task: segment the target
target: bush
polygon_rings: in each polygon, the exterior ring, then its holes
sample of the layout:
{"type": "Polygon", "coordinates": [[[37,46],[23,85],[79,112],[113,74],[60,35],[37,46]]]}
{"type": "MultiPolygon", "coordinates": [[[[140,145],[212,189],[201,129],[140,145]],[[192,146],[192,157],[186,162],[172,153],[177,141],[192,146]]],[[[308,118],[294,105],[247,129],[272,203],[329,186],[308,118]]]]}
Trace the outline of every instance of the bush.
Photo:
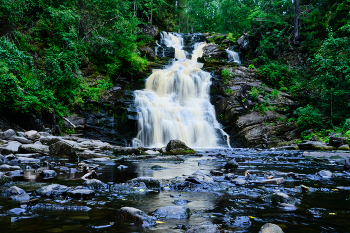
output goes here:
{"type": "Polygon", "coordinates": [[[0,109],[12,109],[18,107],[18,99],[20,99],[22,94],[17,85],[18,81],[15,76],[11,73],[9,73],[9,69],[7,66],[7,64],[0,60],[0,109]]]}
{"type": "Polygon", "coordinates": [[[311,105],[307,105],[306,107],[301,107],[297,108],[294,112],[294,114],[298,115],[297,123],[300,128],[300,129],[304,130],[312,128],[319,128],[322,123],[321,118],[321,116],[318,110],[313,108],[311,105]]]}

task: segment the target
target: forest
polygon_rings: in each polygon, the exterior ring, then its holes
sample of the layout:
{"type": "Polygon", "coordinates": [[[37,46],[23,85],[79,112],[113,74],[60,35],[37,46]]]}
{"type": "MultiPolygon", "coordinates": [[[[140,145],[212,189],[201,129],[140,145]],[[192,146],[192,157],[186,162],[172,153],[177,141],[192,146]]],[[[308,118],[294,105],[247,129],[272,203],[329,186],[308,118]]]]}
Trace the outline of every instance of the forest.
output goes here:
{"type": "Polygon", "coordinates": [[[250,46],[246,51],[242,52],[243,60],[252,67],[256,68],[266,85],[289,94],[298,102],[299,106],[289,117],[289,121],[294,121],[300,129],[308,130],[311,126],[317,136],[327,141],[327,132],[337,132],[350,136],[350,0],[265,0],[116,0],[1,0],[0,11],[0,112],[33,112],[50,111],[60,117],[73,113],[76,108],[83,107],[87,100],[98,101],[107,90],[117,83],[120,76],[132,78],[142,75],[154,63],[141,54],[138,48],[147,45],[154,45],[155,39],[143,33],[143,29],[153,24],[161,31],[188,33],[197,32],[203,33],[210,32],[221,33],[234,43],[243,35],[249,36],[250,46]]]}

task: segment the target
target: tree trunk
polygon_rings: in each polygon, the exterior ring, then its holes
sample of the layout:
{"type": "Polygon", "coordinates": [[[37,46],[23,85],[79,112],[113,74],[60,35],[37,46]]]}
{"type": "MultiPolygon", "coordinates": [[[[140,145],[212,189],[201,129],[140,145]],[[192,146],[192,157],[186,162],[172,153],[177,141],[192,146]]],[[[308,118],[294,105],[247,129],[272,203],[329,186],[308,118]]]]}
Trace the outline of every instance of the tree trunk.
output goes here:
{"type": "Polygon", "coordinates": [[[295,15],[294,20],[294,35],[293,42],[294,44],[298,44],[299,42],[297,41],[299,37],[299,0],[294,0],[294,11],[295,15]]]}

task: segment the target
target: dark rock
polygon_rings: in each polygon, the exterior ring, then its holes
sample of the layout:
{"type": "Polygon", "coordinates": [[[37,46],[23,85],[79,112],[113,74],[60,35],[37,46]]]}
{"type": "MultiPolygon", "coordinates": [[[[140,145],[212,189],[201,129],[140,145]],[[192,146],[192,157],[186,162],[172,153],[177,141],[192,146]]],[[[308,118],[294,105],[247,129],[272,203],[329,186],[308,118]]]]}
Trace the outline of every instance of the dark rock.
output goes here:
{"type": "MultiPolygon", "coordinates": [[[[65,118],[68,120],[73,124],[74,124],[76,129],[84,129],[85,125],[85,119],[82,117],[80,117],[75,114],[74,115],[68,116],[65,118]]],[[[72,128],[73,126],[66,121],[62,121],[64,127],[67,128],[72,128]]]]}
{"type": "Polygon", "coordinates": [[[148,36],[153,37],[155,37],[159,35],[159,31],[157,27],[154,25],[144,25],[143,29],[142,27],[142,32],[148,36]]]}
{"type": "Polygon", "coordinates": [[[68,190],[69,192],[70,188],[68,187],[63,185],[55,184],[50,184],[52,185],[45,186],[40,188],[36,190],[36,193],[42,196],[50,197],[55,196],[65,195],[68,190]]]}
{"type": "Polygon", "coordinates": [[[345,139],[341,137],[334,136],[330,136],[332,137],[329,137],[329,145],[333,146],[337,148],[345,144],[345,139]]]}
{"type": "Polygon", "coordinates": [[[0,186],[5,184],[6,183],[11,181],[11,177],[6,176],[5,173],[1,172],[0,173],[0,186]]]}
{"type": "Polygon", "coordinates": [[[211,170],[210,173],[214,176],[223,176],[223,172],[219,170],[211,170]]]}
{"type": "Polygon", "coordinates": [[[231,160],[225,164],[225,168],[228,169],[236,169],[238,167],[238,163],[234,160],[236,159],[233,159],[231,160]]]}
{"type": "Polygon", "coordinates": [[[57,173],[53,170],[43,170],[41,173],[42,176],[47,177],[53,177],[57,176],[57,173]]]}
{"type": "Polygon", "coordinates": [[[117,211],[117,217],[119,221],[124,222],[129,222],[134,223],[140,226],[145,227],[149,227],[156,224],[154,223],[155,219],[155,218],[152,217],[147,215],[142,211],[138,209],[131,207],[123,207],[117,211]]]}
{"type": "Polygon", "coordinates": [[[142,46],[137,49],[139,50],[142,57],[144,57],[144,56],[150,61],[154,61],[156,55],[154,50],[151,48],[147,46],[142,46]]]}
{"type": "Polygon", "coordinates": [[[179,140],[170,140],[166,147],[166,150],[167,154],[174,155],[179,155],[192,154],[196,154],[196,153],[193,149],[189,148],[186,144],[179,140]]]}
{"type": "Polygon", "coordinates": [[[242,179],[235,179],[231,180],[231,182],[237,185],[244,185],[246,182],[246,180],[242,179]]]}
{"type": "Polygon", "coordinates": [[[78,189],[71,191],[69,194],[70,197],[75,198],[79,198],[77,199],[83,198],[83,199],[91,197],[95,195],[95,191],[94,190],[86,189],[78,189]]]}
{"type": "Polygon", "coordinates": [[[29,130],[31,131],[27,131],[24,133],[24,137],[28,139],[29,140],[35,141],[34,140],[40,139],[40,135],[37,131],[33,130],[29,130]]]}
{"type": "Polygon", "coordinates": [[[225,175],[225,179],[228,180],[234,179],[236,177],[233,173],[229,173],[225,175]]]}
{"type": "Polygon", "coordinates": [[[61,138],[54,136],[45,136],[40,138],[40,142],[45,145],[48,145],[49,146],[57,142],[62,140],[61,138]]]}
{"type": "Polygon", "coordinates": [[[250,46],[249,39],[249,35],[246,33],[245,33],[237,40],[237,44],[239,45],[240,50],[245,51],[247,51],[248,50],[250,46]]]}
{"type": "Polygon", "coordinates": [[[190,209],[188,207],[180,206],[164,206],[166,207],[161,207],[157,209],[154,213],[154,215],[160,218],[173,219],[186,219],[190,217],[191,213],[190,209]]]}
{"type": "Polygon", "coordinates": [[[25,194],[26,193],[23,189],[19,188],[16,186],[12,186],[4,192],[6,196],[10,196],[17,195],[25,194]]]}
{"type": "Polygon", "coordinates": [[[185,232],[187,233],[216,233],[217,231],[217,227],[215,225],[208,221],[201,223],[198,225],[192,227],[185,232]]]}
{"type": "Polygon", "coordinates": [[[40,163],[40,159],[37,159],[29,157],[19,157],[17,158],[19,162],[25,164],[29,163],[33,163],[37,164],[35,163],[40,163]]]}
{"type": "Polygon", "coordinates": [[[7,140],[16,135],[15,131],[13,129],[9,129],[4,132],[3,133],[3,139],[7,140]]]}
{"type": "Polygon", "coordinates": [[[178,200],[174,200],[173,203],[177,205],[185,205],[190,202],[192,201],[181,199],[176,199],[178,200]]]}
{"type": "Polygon", "coordinates": [[[298,144],[298,148],[301,150],[322,150],[326,149],[327,146],[326,143],[315,141],[303,141],[302,143],[298,144]]]}
{"type": "Polygon", "coordinates": [[[266,224],[262,226],[259,232],[260,233],[283,233],[283,230],[277,225],[270,223],[266,223],[266,224]]]}
{"type": "Polygon", "coordinates": [[[350,171],[350,167],[349,158],[347,158],[345,159],[344,170],[346,171],[350,171]]]}
{"type": "Polygon", "coordinates": [[[205,58],[223,59],[227,58],[227,54],[225,50],[219,48],[219,46],[213,43],[210,43],[203,47],[203,53],[202,57],[205,58]]]}
{"type": "Polygon", "coordinates": [[[9,171],[20,170],[22,169],[18,166],[12,166],[5,164],[4,164],[0,166],[0,171],[9,171]]]}
{"type": "Polygon", "coordinates": [[[138,184],[142,182],[146,185],[148,189],[160,189],[161,187],[160,183],[156,178],[152,177],[137,177],[139,178],[135,178],[130,181],[130,182],[134,184],[138,184]]]}
{"type": "Polygon", "coordinates": [[[124,147],[120,148],[115,148],[113,151],[114,154],[117,155],[140,155],[146,150],[143,148],[137,148],[127,147],[124,147]]]}
{"type": "Polygon", "coordinates": [[[290,196],[284,193],[280,192],[276,192],[265,196],[264,199],[266,201],[268,201],[274,203],[285,203],[290,201],[290,196]]]}
{"type": "Polygon", "coordinates": [[[311,187],[304,186],[306,185],[302,185],[300,186],[302,190],[302,193],[308,193],[310,188],[311,187]]]}

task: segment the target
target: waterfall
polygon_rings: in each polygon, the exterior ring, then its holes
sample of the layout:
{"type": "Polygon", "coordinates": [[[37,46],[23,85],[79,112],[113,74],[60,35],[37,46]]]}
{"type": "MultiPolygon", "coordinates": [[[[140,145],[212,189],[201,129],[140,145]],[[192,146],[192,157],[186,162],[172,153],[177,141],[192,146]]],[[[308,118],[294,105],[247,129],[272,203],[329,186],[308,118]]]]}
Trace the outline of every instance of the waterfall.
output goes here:
{"type": "Polygon", "coordinates": [[[181,140],[189,146],[194,147],[219,147],[222,142],[227,140],[227,147],[229,137],[222,129],[216,118],[215,110],[210,101],[209,91],[211,83],[211,77],[210,73],[201,70],[203,64],[197,63],[196,59],[202,55],[202,49],[206,43],[200,43],[196,44],[192,56],[192,60],[186,58],[186,53],[183,49],[183,40],[180,34],[162,32],[161,38],[166,46],[175,48],[175,59],[172,64],[161,70],[153,70],[152,74],[146,79],[146,86],[144,90],[138,90],[134,92],[135,98],[135,104],[138,114],[138,133],[133,142],[134,147],[142,146],[151,147],[156,147],[165,146],[170,140],[175,139],[181,140]]]}
{"type": "Polygon", "coordinates": [[[229,61],[232,62],[232,61],[237,63],[240,64],[241,64],[240,57],[239,59],[239,54],[237,52],[229,50],[230,49],[226,49],[226,51],[228,55],[229,61]]]}

